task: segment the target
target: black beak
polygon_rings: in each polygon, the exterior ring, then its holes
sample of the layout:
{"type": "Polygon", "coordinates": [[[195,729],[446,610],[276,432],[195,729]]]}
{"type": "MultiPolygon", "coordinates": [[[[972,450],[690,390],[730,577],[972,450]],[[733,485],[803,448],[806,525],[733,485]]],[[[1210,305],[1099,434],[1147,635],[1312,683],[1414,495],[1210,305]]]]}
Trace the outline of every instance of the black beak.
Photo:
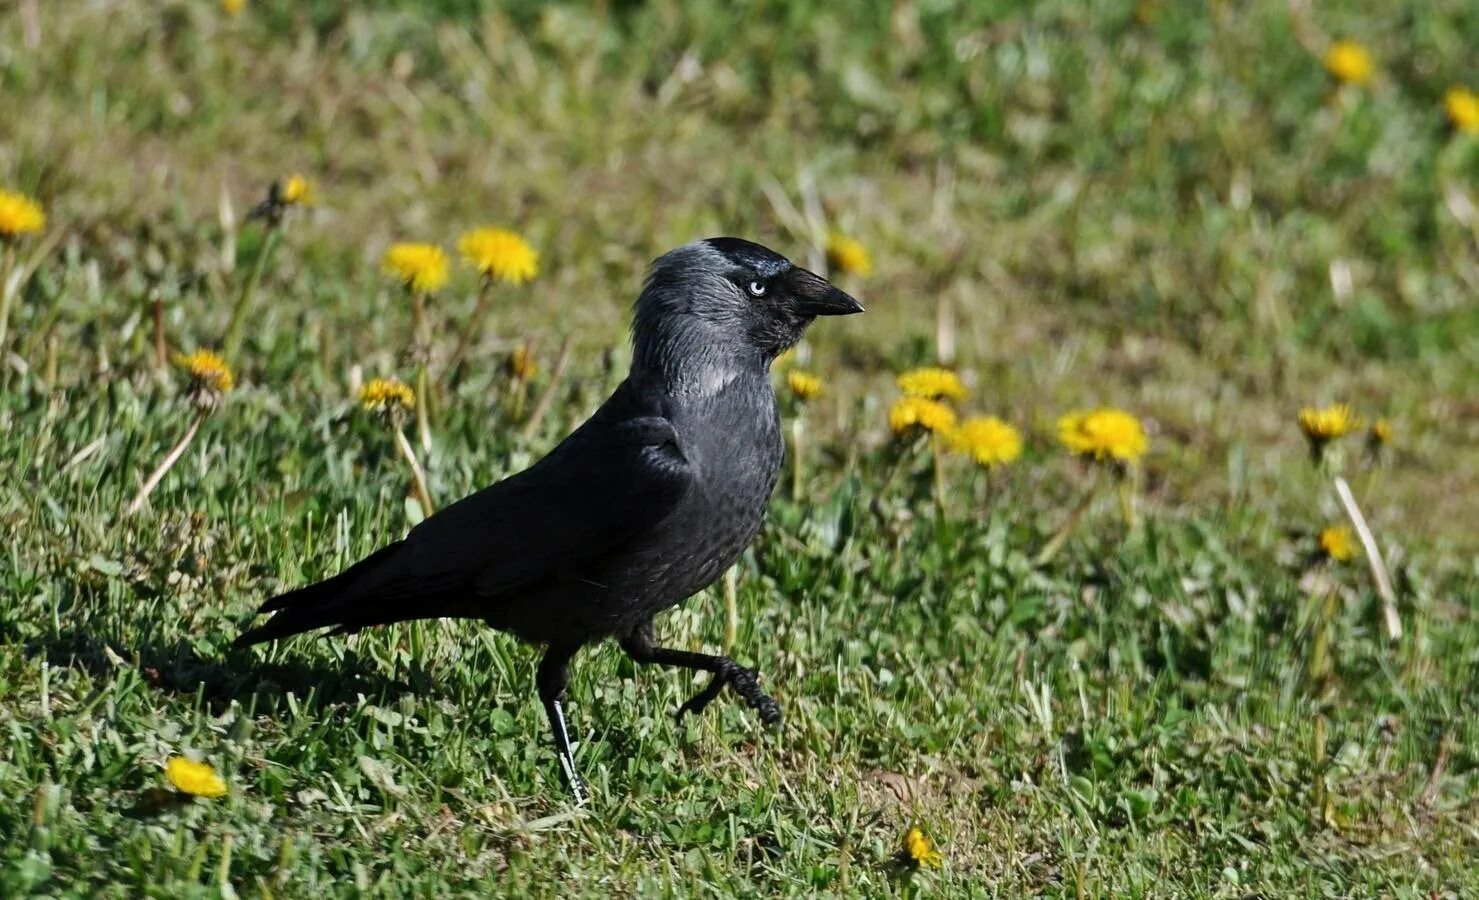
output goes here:
{"type": "Polygon", "coordinates": [[[797,311],[807,316],[848,315],[864,312],[864,308],[855,298],[835,287],[825,279],[808,270],[798,267],[792,269],[786,277],[789,283],[790,293],[794,297],[797,311]]]}

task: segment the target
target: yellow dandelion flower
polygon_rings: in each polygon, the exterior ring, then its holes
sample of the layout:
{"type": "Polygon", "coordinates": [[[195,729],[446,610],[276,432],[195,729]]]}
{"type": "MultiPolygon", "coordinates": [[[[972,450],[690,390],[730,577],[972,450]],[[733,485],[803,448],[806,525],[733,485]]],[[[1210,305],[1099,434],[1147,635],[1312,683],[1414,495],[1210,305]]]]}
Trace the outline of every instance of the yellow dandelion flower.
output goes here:
{"type": "Polygon", "coordinates": [[[980,465],[989,468],[1010,464],[1021,455],[1022,441],[1019,431],[1010,424],[994,416],[968,418],[949,434],[949,441],[953,450],[970,456],[980,465]]]}
{"type": "Polygon", "coordinates": [[[1148,451],[1148,440],[1140,420],[1127,412],[1111,408],[1101,408],[1097,410],[1072,412],[1060,418],[1058,424],[1060,442],[1072,453],[1102,461],[1112,460],[1123,463],[1135,463],[1148,451]]]}
{"type": "Polygon", "coordinates": [[[865,277],[870,276],[874,270],[869,253],[861,242],[849,236],[833,233],[828,238],[825,250],[829,266],[840,273],[865,277]]]}
{"type": "Polygon", "coordinates": [[[1311,442],[1320,445],[1348,434],[1356,427],[1358,423],[1351,407],[1345,404],[1337,404],[1322,408],[1306,407],[1300,410],[1298,420],[1300,428],[1311,442]]]}
{"type": "Polygon", "coordinates": [[[191,760],[181,756],[174,756],[167,761],[165,770],[166,778],[177,790],[190,795],[211,798],[220,798],[228,792],[225,781],[210,764],[191,760]]]}
{"type": "Polygon", "coordinates": [[[1357,552],[1357,546],[1350,529],[1344,526],[1330,526],[1323,529],[1318,536],[1318,541],[1321,551],[1326,558],[1338,562],[1347,562],[1354,558],[1357,552]]]}
{"type": "Polygon", "coordinates": [[[280,196],[282,202],[286,205],[311,205],[314,201],[313,191],[311,183],[301,175],[293,174],[282,183],[280,196]]]}
{"type": "Polygon", "coordinates": [[[1328,72],[1339,81],[1350,84],[1363,85],[1369,82],[1374,70],[1374,64],[1369,52],[1364,46],[1357,42],[1349,40],[1340,40],[1331,45],[1324,56],[1323,63],[1328,72]]]}
{"type": "Polygon", "coordinates": [[[538,364],[528,346],[521,344],[512,351],[507,360],[507,371],[510,376],[521,381],[529,381],[538,371],[538,364]]]}
{"type": "Polygon", "coordinates": [[[914,396],[907,396],[896,401],[889,413],[890,426],[896,435],[903,435],[918,429],[941,434],[947,434],[952,431],[956,423],[956,415],[951,408],[935,400],[914,396]]]}
{"type": "Polygon", "coordinates": [[[382,263],[382,271],[405,284],[408,289],[425,294],[435,293],[445,285],[449,277],[448,257],[440,246],[427,243],[397,243],[390,246],[385,253],[382,263]]]}
{"type": "Polygon", "coordinates": [[[45,226],[46,220],[45,214],[40,205],[23,194],[0,190],[0,240],[8,240],[22,235],[40,232],[45,226]]]}
{"type": "Polygon", "coordinates": [[[816,375],[797,369],[793,369],[787,372],[787,382],[789,389],[794,396],[800,400],[805,401],[813,399],[821,393],[823,386],[821,379],[816,375]]]}
{"type": "Polygon", "coordinates": [[[221,0],[221,8],[226,15],[235,16],[242,12],[246,5],[246,0],[221,0]]]}
{"type": "Polygon", "coordinates": [[[234,377],[228,364],[219,354],[205,349],[199,349],[189,354],[177,353],[174,357],[175,364],[185,371],[195,386],[219,393],[226,393],[234,388],[234,377]]]}
{"type": "Polygon", "coordinates": [[[363,409],[369,412],[388,412],[409,410],[414,409],[416,401],[414,392],[408,385],[395,378],[377,377],[362,385],[358,393],[358,402],[363,409]]]}
{"type": "Polygon", "coordinates": [[[939,867],[943,861],[943,856],[930,839],[919,827],[913,826],[905,833],[902,844],[902,854],[904,858],[916,867],[939,867]]]}
{"type": "Polygon", "coordinates": [[[1455,85],[1447,90],[1444,96],[1444,104],[1450,121],[1457,130],[1470,135],[1479,135],[1479,95],[1466,87],[1455,85]]]}
{"type": "Polygon", "coordinates": [[[897,378],[897,383],[901,391],[907,396],[937,400],[945,398],[959,401],[966,397],[966,389],[956,373],[947,369],[936,367],[920,367],[903,372],[897,378]]]}
{"type": "Polygon", "coordinates": [[[466,261],[484,277],[514,285],[520,285],[534,278],[538,272],[539,254],[518,234],[509,230],[497,228],[479,228],[464,233],[458,240],[458,248],[466,261]]]}

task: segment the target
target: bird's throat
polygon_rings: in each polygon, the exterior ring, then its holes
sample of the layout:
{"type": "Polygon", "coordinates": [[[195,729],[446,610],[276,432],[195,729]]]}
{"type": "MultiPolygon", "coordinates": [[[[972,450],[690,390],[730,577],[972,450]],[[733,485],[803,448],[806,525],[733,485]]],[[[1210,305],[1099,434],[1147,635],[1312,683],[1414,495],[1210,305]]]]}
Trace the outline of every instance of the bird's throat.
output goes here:
{"type": "Polygon", "coordinates": [[[713,397],[737,380],[752,377],[765,377],[767,362],[757,353],[728,341],[720,340],[693,328],[675,335],[666,335],[651,341],[637,341],[634,349],[633,374],[648,383],[657,382],[668,396],[697,397],[713,397]]]}

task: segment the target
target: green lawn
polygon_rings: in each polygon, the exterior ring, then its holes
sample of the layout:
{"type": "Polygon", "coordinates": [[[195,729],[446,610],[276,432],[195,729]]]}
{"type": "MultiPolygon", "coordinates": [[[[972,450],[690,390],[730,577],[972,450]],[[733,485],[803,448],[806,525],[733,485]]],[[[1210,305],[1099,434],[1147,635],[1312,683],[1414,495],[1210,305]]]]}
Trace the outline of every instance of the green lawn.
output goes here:
{"type": "MultiPolygon", "coordinates": [[[[1479,530],[1479,140],[1449,123],[1442,97],[1453,84],[1479,89],[1479,15],[1466,0],[1348,4],[1116,2],[616,3],[577,5],[252,0],[234,17],[212,0],[23,0],[0,8],[0,186],[40,200],[48,227],[8,245],[27,277],[10,310],[0,368],[0,896],[657,896],[1467,897],[1479,893],[1479,530]],[[814,266],[831,231],[860,239],[876,271],[837,277],[870,311],[817,326],[793,363],[821,376],[826,391],[803,408],[806,453],[798,492],[785,474],[764,533],[738,567],[736,658],[758,667],[787,720],[769,732],[731,695],[679,725],[671,715],[695,687],[689,675],[635,667],[609,645],[577,658],[569,708],[593,803],[570,807],[533,689],[535,651],[472,624],[431,623],[236,652],[228,646],[261,598],[325,575],[405,532],[418,509],[385,423],[357,410],[355,384],[379,374],[409,379],[410,305],[378,263],[392,240],[440,242],[486,222],[518,229],[542,254],[537,279],[497,290],[464,369],[439,391],[426,474],[442,504],[534,461],[603,400],[626,371],[626,315],[651,257],[700,236],[744,234],[814,266]],[[218,345],[266,234],[248,215],[274,181],[298,172],[314,185],[315,205],[290,211],[252,300],[233,389],[137,515],[124,508],[194,416],[180,372],[156,365],[154,302],[168,352],[218,345]],[[971,389],[960,411],[1000,415],[1025,433],[1023,458],[988,475],[952,455],[934,485],[928,452],[892,439],[887,418],[901,369],[945,360],[971,389]],[[1151,434],[1129,529],[1109,480],[1059,554],[1036,560],[1096,477],[1056,444],[1060,414],[1101,404],[1134,412],[1151,434]],[[1316,533],[1346,520],[1330,480],[1348,477],[1391,571],[1402,637],[1389,640],[1367,560],[1320,561],[1316,533]],[[1338,402],[1392,423],[1392,442],[1375,456],[1353,434],[1317,469],[1296,423],[1300,408],[1338,402]],[[226,779],[225,797],[189,800],[171,789],[163,766],[178,754],[208,760],[226,779]],[[1340,85],[1320,60],[1334,38],[1360,41],[1375,63],[1369,83],[1340,85]],[[944,862],[914,871],[896,857],[911,824],[929,834],[944,862]],[[506,362],[525,343],[539,366],[520,404],[506,362]]],[[[476,301],[477,278],[460,267],[429,307],[431,376],[439,378],[476,301]]],[[[715,589],[660,621],[665,643],[717,652],[725,640],[724,600],[715,589]]]]}

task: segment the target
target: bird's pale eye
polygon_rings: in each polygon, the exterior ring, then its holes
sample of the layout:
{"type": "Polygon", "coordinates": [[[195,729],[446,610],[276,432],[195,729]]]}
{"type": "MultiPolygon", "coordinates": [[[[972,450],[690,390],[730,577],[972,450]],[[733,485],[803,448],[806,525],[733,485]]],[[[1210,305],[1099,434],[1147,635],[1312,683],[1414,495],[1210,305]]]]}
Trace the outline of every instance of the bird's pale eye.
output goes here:
{"type": "Polygon", "coordinates": [[[756,280],[752,280],[748,285],[748,291],[751,296],[758,298],[764,296],[767,290],[767,286],[763,282],[756,280]]]}

